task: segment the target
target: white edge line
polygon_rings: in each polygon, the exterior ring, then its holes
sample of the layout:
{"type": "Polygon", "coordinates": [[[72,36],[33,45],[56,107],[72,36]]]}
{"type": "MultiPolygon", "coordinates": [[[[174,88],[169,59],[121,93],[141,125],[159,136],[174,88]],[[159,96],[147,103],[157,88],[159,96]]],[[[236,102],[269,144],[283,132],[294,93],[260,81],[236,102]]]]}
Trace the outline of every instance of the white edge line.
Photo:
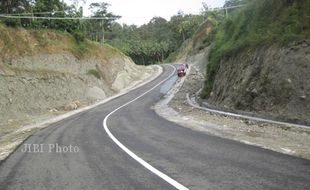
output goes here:
{"type": "Polygon", "coordinates": [[[27,125],[23,126],[23,128],[15,132],[22,132],[28,129],[39,128],[44,128],[44,126],[52,124],[65,119],[82,112],[89,110],[106,103],[119,97],[134,90],[135,90],[154,80],[163,72],[163,70],[161,66],[155,65],[158,69],[157,73],[152,77],[149,78],[142,82],[134,84],[133,85],[121,90],[119,93],[109,97],[92,105],[81,108],[52,118],[35,124],[27,125]]]}
{"type": "Polygon", "coordinates": [[[173,67],[174,71],[169,76],[159,83],[150,89],[134,99],[128,102],[117,108],[111,112],[104,118],[103,123],[103,127],[110,138],[125,152],[131,157],[147,169],[161,178],[176,188],[182,190],[190,190],[184,186],[167,175],[157,169],[145,161],[130,150],[124,145],[112,134],[107,125],[107,121],[110,116],[119,110],[130,104],[135,101],[142,97],[153,90],[166,81],[170,78],[172,77],[176,70],[174,66],[168,65],[172,67],[173,67]]]}

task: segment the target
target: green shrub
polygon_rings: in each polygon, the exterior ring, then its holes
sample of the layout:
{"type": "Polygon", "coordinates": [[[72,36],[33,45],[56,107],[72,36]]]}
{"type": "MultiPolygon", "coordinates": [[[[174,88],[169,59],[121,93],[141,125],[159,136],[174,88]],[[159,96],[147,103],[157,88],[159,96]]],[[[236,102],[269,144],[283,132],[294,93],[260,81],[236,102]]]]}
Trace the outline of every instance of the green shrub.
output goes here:
{"type": "Polygon", "coordinates": [[[77,42],[78,43],[84,42],[85,40],[85,34],[83,32],[79,31],[75,30],[77,31],[73,31],[72,34],[77,42]]]}
{"type": "Polygon", "coordinates": [[[97,79],[101,79],[101,78],[100,74],[98,70],[92,69],[93,70],[89,70],[87,73],[88,75],[92,75],[96,77],[97,79]]]}
{"type": "Polygon", "coordinates": [[[18,19],[7,18],[3,19],[3,24],[4,22],[6,26],[13,27],[17,27],[21,26],[21,20],[19,19],[18,19]]]}
{"type": "Polygon", "coordinates": [[[90,42],[86,40],[81,42],[76,42],[78,41],[74,40],[73,45],[71,51],[78,59],[82,59],[84,56],[85,55],[90,51],[90,44],[89,44],[90,42]]]}
{"type": "Polygon", "coordinates": [[[163,61],[166,63],[171,63],[176,61],[178,54],[177,50],[176,52],[174,52],[170,53],[168,57],[163,61]]]}

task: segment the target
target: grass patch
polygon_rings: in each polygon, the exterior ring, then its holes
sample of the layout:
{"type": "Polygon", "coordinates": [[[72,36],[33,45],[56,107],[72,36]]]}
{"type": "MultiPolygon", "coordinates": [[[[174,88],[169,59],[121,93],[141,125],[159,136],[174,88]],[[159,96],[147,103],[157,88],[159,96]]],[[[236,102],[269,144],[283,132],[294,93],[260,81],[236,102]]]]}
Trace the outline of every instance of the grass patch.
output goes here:
{"type": "Polygon", "coordinates": [[[170,53],[168,57],[164,60],[164,63],[172,63],[176,61],[179,53],[179,50],[176,51],[171,53],[170,53]]]}
{"type": "Polygon", "coordinates": [[[108,44],[100,44],[102,47],[104,52],[107,59],[115,57],[116,56],[123,57],[127,56],[125,54],[116,48],[108,44]]]}
{"type": "Polygon", "coordinates": [[[126,56],[118,50],[106,44],[102,44],[90,41],[84,38],[82,34],[77,32],[72,35],[67,32],[55,30],[45,29],[27,29],[17,27],[13,28],[0,23],[0,57],[5,60],[9,60],[15,56],[34,55],[39,54],[42,52],[52,54],[62,53],[65,52],[72,53],[76,58],[80,59],[89,58],[108,61],[111,58],[123,58],[126,56]]]}
{"type": "Polygon", "coordinates": [[[44,36],[45,31],[39,30],[33,30],[33,34],[36,39],[37,40],[40,47],[46,47],[48,45],[48,41],[44,36]]]}
{"type": "Polygon", "coordinates": [[[74,39],[73,39],[71,51],[78,59],[82,59],[86,54],[90,52],[90,48],[91,49],[88,41],[78,42],[74,39]]]}
{"type": "Polygon", "coordinates": [[[7,51],[14,49],[15,45],[14,47],[14,43],[13,43],[9,34],[9,30],[8,32],[7,28],[3,27],[2,23],[0,29],[0,40],[2,41],[4,46],[2,51],[4,52],[0,52],[1,54],[7,51]]]}

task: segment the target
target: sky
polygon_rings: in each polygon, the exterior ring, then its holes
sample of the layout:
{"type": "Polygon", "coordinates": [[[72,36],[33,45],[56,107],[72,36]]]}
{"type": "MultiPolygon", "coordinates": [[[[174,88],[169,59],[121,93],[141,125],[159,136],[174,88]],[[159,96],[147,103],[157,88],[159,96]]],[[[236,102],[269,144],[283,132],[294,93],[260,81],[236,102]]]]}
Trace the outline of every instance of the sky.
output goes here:
{"type": "MultiPolygon", "coordinates": [[[[108,2],[111,6],[107,9],[114,14],[122,16],[122,18],[117,21],[122,24],[125,23],[130,25],[133,24],[140,26],[140,25],[148,23],[153,17],[158,16],[162,17],[169,20],[171,16],[176,15],[180,10],[187,14],[191,13],[194,14],[198,14],[202,8],[202,2],[206,2],[208,6],[213,8],[216,7],[222,7],[225,1],[226,0],[103,0],[103,2],[108,2]]],[[[86,4],[83,5],[84,15],[89,16],[90,13],[88,9],[89,5],[94,2],[102,2],[102,0],[86,0],[86,4]]]]}

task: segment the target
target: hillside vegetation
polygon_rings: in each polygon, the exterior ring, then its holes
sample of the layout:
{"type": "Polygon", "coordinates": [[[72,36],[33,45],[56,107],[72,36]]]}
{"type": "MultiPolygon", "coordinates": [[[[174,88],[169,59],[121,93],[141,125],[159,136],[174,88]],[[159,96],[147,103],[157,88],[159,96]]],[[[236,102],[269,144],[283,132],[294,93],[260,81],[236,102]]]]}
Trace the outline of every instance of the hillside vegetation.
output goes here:
{"type": "Polygon", "coordinates": [[[108,45],[99,45],[99,43],[94,42],[86,40],[84,41],[79,41],[71,35],[69,33],[55,30],[39,30],[19,28],[15,28],[7,27],[0,23],[0,46],[1,50],[0,53],[1,59],[5,59],[7,57],[29,55],[34,55],[40,53],[58,53],[63,51],[67,51],[73,53],[76,57],[80,58],[92,56],[96,56],[109,57],[117,55],[121,55],[122,53],[114,48],[108,45]]]}
{"type": "Polygon", "coordinates": [[[300,0],[244,0],[243,2],[246,6],[230,14],[229,18],[225,19],[218,27],[214,46],[211,52],[209,63],[207,67],[207,78],[202,96],[205,98],[209,96],[212,90],[216,75],[219,69],[221,60],[224,58],[232,57],[243,51],[263,46],[269,46],[274,44],[278,44],[281,46],[285,46],[291,42],[309,38],[310,34],[310,1],[300,0]]]}

